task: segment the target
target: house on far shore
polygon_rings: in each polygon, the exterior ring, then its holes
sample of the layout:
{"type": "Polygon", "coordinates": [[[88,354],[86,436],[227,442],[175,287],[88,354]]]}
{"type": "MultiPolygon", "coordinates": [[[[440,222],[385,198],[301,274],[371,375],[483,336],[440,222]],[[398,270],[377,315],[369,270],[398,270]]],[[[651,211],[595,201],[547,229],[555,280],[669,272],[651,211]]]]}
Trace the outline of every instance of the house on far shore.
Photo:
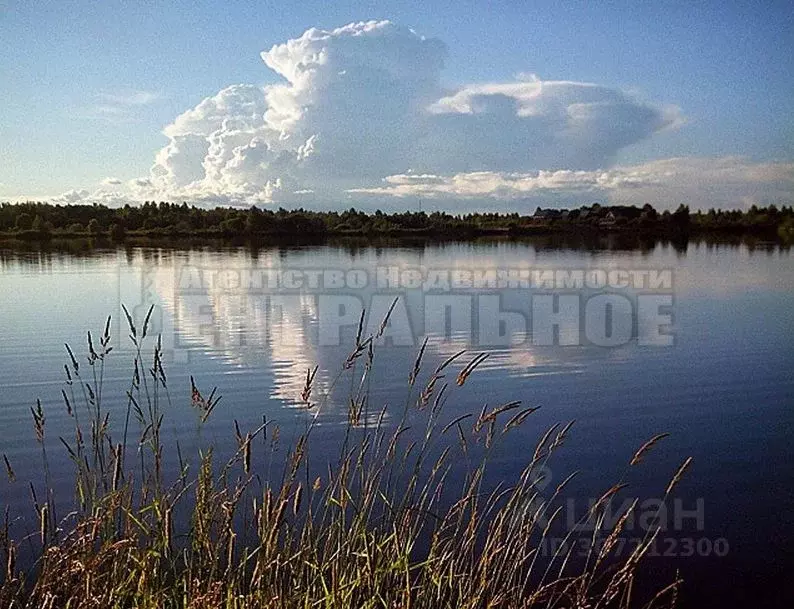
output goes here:
{"type": "Polygon", "coordinates": [[[611,227],[615,225],[617,221],[615,214],[610,210],[599,222],[599,226],[604,227],[611,227]]]}

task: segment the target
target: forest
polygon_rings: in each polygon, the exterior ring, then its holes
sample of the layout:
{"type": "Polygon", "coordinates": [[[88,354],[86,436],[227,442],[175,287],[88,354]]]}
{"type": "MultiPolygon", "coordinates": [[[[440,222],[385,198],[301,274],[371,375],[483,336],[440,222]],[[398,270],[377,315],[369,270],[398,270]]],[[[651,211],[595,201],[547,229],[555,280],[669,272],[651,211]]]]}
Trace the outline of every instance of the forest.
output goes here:
{"type": "Polygon", "coordinates": [[[791,206],[750,207],[746,210],[724,210],[692,211],[683,203],[674,211],[659,212],[651,206],[611,206],[595,204],[574,209],[536,208],[533,214],[505,213],[472,213],[455,215],[441,211],[367,212],[351,208],[345,211],[323,211],[224,207],[206,208],[193,205],[148,201],[141,204],[113,208],[102,205],[60,205],[31,202],[0,204],[0,235],[9,238],[37,240],[59,237],[96,237],[119,241],[136,236],[147,237],[198,236],[211,238],[270,237],[310,239],[338,235],[391,235],[396,237],[421,236],[463,238],[485,235],[514,235],[570,232],[630,231],[655,235],[711,233],[751,234],[791,240],[794,235],[794,211],[791,206]]]}

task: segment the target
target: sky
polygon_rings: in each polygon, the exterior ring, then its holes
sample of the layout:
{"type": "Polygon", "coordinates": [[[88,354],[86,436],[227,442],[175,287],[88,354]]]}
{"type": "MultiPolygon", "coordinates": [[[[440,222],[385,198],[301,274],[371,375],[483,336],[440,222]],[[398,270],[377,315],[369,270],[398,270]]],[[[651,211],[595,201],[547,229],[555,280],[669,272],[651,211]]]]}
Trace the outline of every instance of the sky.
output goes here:
{"type": "Polygon", "coordinates": [[[562,207],[594,202],[733,208],[794,201],[794,6],[789,2],[564,2],[496,1],[302,2],[298,3],[191,0],[120,2],[0,0],[0,200],[46,199],[62,203],[99,202],[111,205],[154,199],[216,204],[326,208],[405,209],[532,211],[536,205],[562,207]]]}

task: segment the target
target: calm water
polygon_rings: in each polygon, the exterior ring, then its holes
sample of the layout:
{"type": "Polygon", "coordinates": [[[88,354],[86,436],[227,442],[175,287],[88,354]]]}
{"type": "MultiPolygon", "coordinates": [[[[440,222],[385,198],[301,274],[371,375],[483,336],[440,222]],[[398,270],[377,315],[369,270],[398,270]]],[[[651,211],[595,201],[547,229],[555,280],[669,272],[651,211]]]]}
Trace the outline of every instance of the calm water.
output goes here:
{"type": "MultiPolygon", "coordinates": [[[[29,410],[39,396],[46,411],[52,474],[60,495],[69,497],[70,464],[56,437],[69,434],[69,422],[60,398],[67,343],[84,353],[86,329],[99,334],[108,315],[113,315],[113,352],[106,371],[105,402],[117,423],[123,416],[131,356],[120,306],[123,302],[139,320],[154,303],[153,323],[164,343],[172,403],[164,421],[170,447],[178,441],[188,455],[209,442],[230,448],[234,420],[252,429],[266,416],[289,433],[303,425],[305,413],[297,407],[307,368],[319,365],[316,394],[324,392],[350,350],[358,317],[357,303],[380,309],[400,295],[389,332],[391,340],[376,351],[372,404],[403,406],[407,381],[421,339],[429,334],[426,370],[462,348],[491,353],[463,388],[451,389],[447,418],[514,399],[541,407],[520,430],[506,436],[495,457],[496,476],[511,477],[527,462],[538,438],[553,423],[576,419],[570,438],[552,465],[551,480],[556,485],[575,469],[582,470],[570,492],[574,513],[620,478],[635,449],[655,433],[671,434],[628,479],[633,492],[645,497],[660,497],[669,478],[686,456],[694,457],[693,466],[674,494],[686,514],[678,527],[672,512],[659,554],[648,563],[664,579],[681,567],[689,600],[707,599],[716,605],[785,604],[793,599],[794,543],[794,255],[790,250],[689,244],[686,250],[659,245],[648,251],[594,251],[534,247],[528,243],[438,244],[416,248],[328,248],[204,250],[124,249],[78,254],[0,251],[0,427],[4,430],[0,447],[15,467],[19,482],[0,481],[1,502],[20,509],[30,503],[27,479],[40,480],[40,461],[29,410]],[[645,331],[635,322],[631,337],[607,347],[584,312],[585,298],[605,292],[599,288],[485,285],[426,293],[420,288],[378,285],[378,274],[396,268],[424,274],[500,269],[523,270],[671,271],[672,285],[617,287],[606,291],[620,295],[630,308],[629,326],[642,296],[671,297],[669,328],[672,345],[642,344],[645,331]],[[558,330],[554,345],[538,338],[541,316],[532,317],[533,297],[556,292],[581,298],[581,327],[558,330]],[[190,407],[190,374],[205,392],[217,385],[224,399],[202,432],[190,407]],[[493,309],[494,295],[503,309],[523,313],[493,333],[493,309]],[[279,270],[289,283],[276,290],[266,283],[279,270]],[[459,298],[440,307],[426,298],[438,294],[459,298]],[[334,280],[345,273],[349,281],[337,288],[334,280]],[[329,345],[331,335],[339,338],[341,346],[329,345]]],[[[334,388],[321,414],[321,442],[330,442],[344,427],[349,377],[334,388]]],[[[621,308],[610,308],[607,320],[620,325],[621,308]]]]}

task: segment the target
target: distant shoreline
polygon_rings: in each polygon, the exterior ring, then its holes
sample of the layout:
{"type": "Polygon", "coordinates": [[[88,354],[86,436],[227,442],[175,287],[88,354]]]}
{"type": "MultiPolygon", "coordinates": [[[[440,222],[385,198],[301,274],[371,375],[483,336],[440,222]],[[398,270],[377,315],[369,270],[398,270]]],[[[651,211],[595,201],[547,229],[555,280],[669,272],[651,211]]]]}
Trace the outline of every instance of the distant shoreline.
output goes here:
{"type": "Polygon", "coordinates": [[[596,230],[570,230],[540,228],[526,231],[484,230],[471,231],[464,234],[438,233],[428,229],[409,231],[373,232],[338,231],[319,235],[269,235],[231,234],[212,231],[185,233],[161,231],[127,232],[122,240],[113,240],[105,234],[95,235],[87,233],[52,233],[43,237],[32,233],[0,232],[0,249],[23,250],[51,250],[76,252],[119,248],[148,247],[172,249],[192,249],[210,247],[245,247],[255,249],[276,247],[333,246],[354,248],[365,247],[422,247],[435,244],[456,243],[525,243],[539,249],[598,250],[630,250],[649,251],[658,245],[669,246],[683,252],[691,242],[700,243],[737,246],[746,245],[752,248],[789,247],[794,243],[771,231],[723,230],[696,230],[683,233],[669,233],[646,231],[639,232],[626,229],[596,230]]]}
{"type": "MultiPolygon", "coordinates": [[[[316,235],[316,241],[337,238],[382,238],[434,240],[444,241],[477,239],[482,237],[511,238],[558,235],[600,236],[614,234],[632,234],[659,239],[667,239],[679,237],[720,236],[750,236],[774,239],[778,237],[774,231],[766,229],[750,229],[739,227],[712,228],[708,229],[698,228],[685,231],[644,230],[638,231],[631,227],[603,229],[596,229],[573,227],[549,227],[539,226],[516,229],[504,228],[476,228],[454,231],[440,231],[430,228],[420,229],[372,230],[365,231],[353,230],[330,231],[316,235]]],[[[74,232],[66,231],[45,232],[32,230],[20,231],[0,231],[0,240],[41,241],[55,239],[108,239],[120,242],[139,239],[199,238],[218,240],[229,240],[244,238],[252,240],[302,238],[306,235],[286,235],[278,233],[238,233],[230,231],[212,230],[181,231],[177,229],[127,231],[122,238],[113,239],[102,233],[98,234],[85,231],[74,232]]]]}
{"type": "Polygon", "coordinates": [[[159,240],[242,241],[285,243],[319,243],[331,240],[352,239],[364,241],[459,241],[485,238],[512,239],[551,237],[591,240],[605,237],[678,241],[694,238],[723,239],[749,238],[791,243],[794,239],[794,210],[790,207],[752,207],[747,210],[692,212],[682,204],[676,211],[659,213],[652,206],[603,206],[596,204],[575,209],[536,209],[533,215],[478,213],[455,215],[439,212],[368,213],[354,209],[329,212],[277,209],[202,208],[180,204],[147,202],[142,205],[117,208],[84,205],[66,206],[29,202],[0,205],[0,241],[44,242],[54,239],[86,239],[118,243],[159,240]]]}

